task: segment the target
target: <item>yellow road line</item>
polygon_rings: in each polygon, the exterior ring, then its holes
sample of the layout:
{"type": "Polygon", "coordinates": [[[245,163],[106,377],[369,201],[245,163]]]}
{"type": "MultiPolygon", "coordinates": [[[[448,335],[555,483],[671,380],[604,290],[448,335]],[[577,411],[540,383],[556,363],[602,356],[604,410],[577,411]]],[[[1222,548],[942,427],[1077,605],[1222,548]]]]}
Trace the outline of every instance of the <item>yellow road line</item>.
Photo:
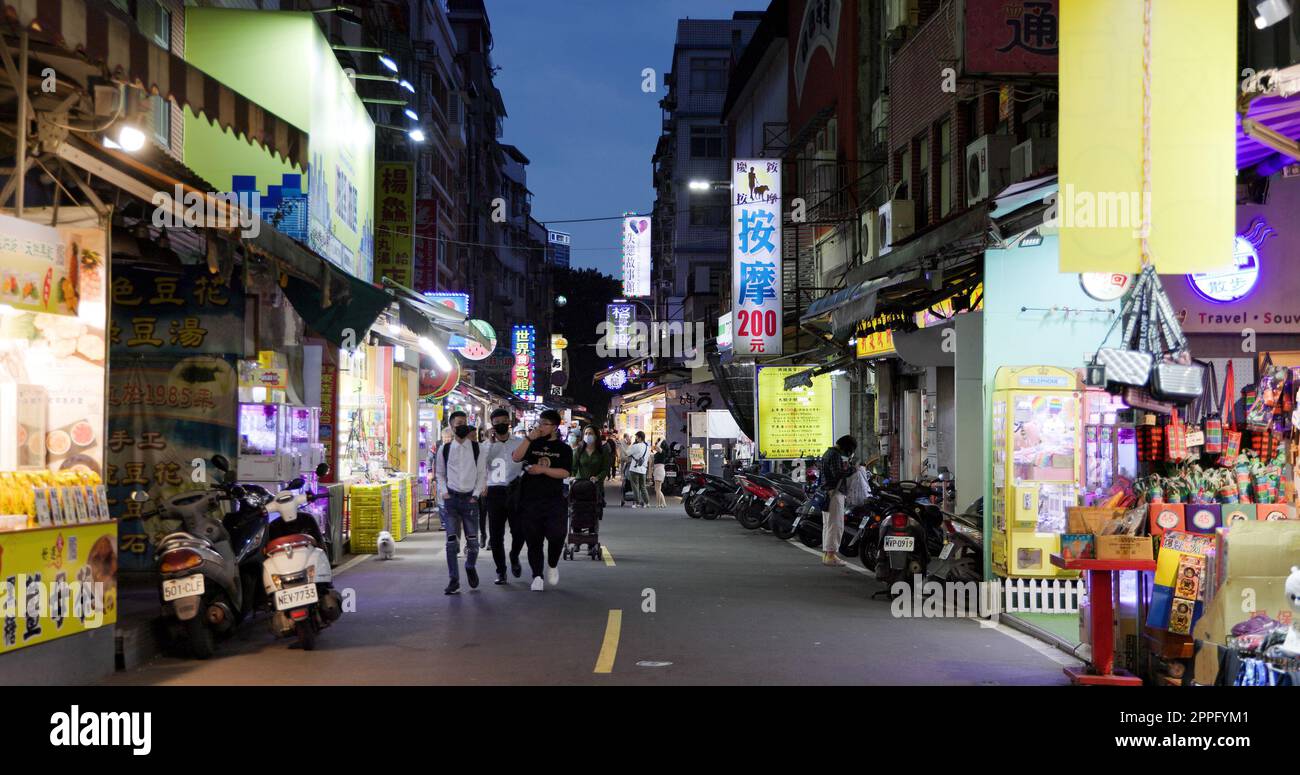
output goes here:
{"type": "Polygon", "coordinates": [[[608,620],[603,643],[593,673],[602,674],[611,673],[615,661],[621,628],[622,613],[620,609],[609,610],[608,620]]]}
{"type": "Polygon", "coordinates": [[[601,548],[602,554],[605,564],[609,567],[615,567],[615,562],[613,556],[606,546],[602,545],[601,548]]]}

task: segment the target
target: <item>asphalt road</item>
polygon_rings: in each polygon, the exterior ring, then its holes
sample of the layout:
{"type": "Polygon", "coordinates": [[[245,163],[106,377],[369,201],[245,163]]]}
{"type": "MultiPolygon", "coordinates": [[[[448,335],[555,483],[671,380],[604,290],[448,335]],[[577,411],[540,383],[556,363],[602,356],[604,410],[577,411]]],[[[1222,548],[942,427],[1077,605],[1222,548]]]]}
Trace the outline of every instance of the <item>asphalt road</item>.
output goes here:
{"type": "Polygon", "coordinates": [[[263,617],[245,625],[208,661],[165,656],[109,679],[109,684],[548,684],[745,684],[901,684],[968,685],[1063,684],[1062,664],[1077,664],[1063,654],[1007,628],[962,618],[895,618],[887,600],[870,596],[881,587],[863,573],[820,565],[819,555],[765,533],[745,531],[731,520],[708,521],[688,519],[681,508],[638,510],[610,507],[601,525],[607,559],[561,561],[559,586],[540,593],[530,591],[526,559],[523,578],[495,587],[490,554],[480,555],[481,587],[451,597],[441,594],[447,579],[443,533],[418,533],[399,544],[396,558],[388,562],[367,556],[344,564],[334,583],[353,594],[355,609],[321,634],[316,651],[304,652],[272,637],[263,617]]]}

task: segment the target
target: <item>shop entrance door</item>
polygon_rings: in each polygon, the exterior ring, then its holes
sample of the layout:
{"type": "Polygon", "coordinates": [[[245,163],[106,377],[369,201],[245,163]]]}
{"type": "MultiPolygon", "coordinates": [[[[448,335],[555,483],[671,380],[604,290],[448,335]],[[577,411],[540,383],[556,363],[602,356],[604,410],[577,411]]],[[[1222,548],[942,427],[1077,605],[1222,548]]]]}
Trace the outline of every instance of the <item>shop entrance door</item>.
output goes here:
{"type": "Polygon", "coordinates": [[[900,478],[906,480],[918,480],[921,474],[924,452],[921,445],[921,435],[923,431],[921,410],[922,402],[920,389],[904,390],[903,397],[903,413],[901,426],[902,448],[902,465],[900,471],[900,478]]]}

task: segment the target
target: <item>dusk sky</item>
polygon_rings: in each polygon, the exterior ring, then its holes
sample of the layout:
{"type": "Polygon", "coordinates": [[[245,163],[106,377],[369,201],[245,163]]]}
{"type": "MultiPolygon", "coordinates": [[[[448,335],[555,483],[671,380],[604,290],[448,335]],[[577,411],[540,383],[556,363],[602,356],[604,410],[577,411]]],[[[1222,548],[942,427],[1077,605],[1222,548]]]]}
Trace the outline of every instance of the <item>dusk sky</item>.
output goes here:
{"type": "MultiPolygon", "coordinates": [[[[735,10],[765,10],[767,0],[654,0],[636,3],[595,0],[540,2],[536,0],[486,0],[495,46],[492,57],[500,71],[495,80],[507,108],[504,142],[516,145],[530,160],[527,183],[534,194],[533,213],[540,221],[618,216],[624,211],[649,212],[654,200],[651,159],[662,126],[658,102],[664,95],[663,76],[670,68],[678,18],[730,18],[735,10]],[[649,94],[641,92],[643,68],[655,68],[657,92],[649,94]]],[[[593,267],[620,276],[620,223],[613,220],[590,223],[555,224],[552,228],[572,234],[572,262],[575,267],[593,267]]]]}

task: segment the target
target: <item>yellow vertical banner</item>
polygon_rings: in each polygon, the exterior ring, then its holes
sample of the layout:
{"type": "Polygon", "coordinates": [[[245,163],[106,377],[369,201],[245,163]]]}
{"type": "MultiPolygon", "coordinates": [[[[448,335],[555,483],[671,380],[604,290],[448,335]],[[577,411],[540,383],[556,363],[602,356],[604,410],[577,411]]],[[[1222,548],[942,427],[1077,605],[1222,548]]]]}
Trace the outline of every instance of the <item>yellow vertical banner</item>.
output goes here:
{"type": "Polygon", "coordinates": [[[1148,202],[1151,213],[1150,249],[1159,272],[1170,274],[1215,270],[1232,260],[1235,217],[1236,4],[1213,0],[1152,0],[1150,98],[1151,193],[1149,199],[1142,194],[1144,0],[1061,0],[1059,192],[1054,211],[1060,231],[1060,271],[1065,272],[1133,272],[1140,266],[1140,231],[1148,202]]]}
{"type": "Polygon", "coordinates": [[[414,164],[401,162],[384,162],[377,165],[375,190],[376,236],[375,240],[374,277],[377,283],[384,275],[406,287],[413,286],[413,267],[415,214],[414,199],[415,187],[414,164]]]}

